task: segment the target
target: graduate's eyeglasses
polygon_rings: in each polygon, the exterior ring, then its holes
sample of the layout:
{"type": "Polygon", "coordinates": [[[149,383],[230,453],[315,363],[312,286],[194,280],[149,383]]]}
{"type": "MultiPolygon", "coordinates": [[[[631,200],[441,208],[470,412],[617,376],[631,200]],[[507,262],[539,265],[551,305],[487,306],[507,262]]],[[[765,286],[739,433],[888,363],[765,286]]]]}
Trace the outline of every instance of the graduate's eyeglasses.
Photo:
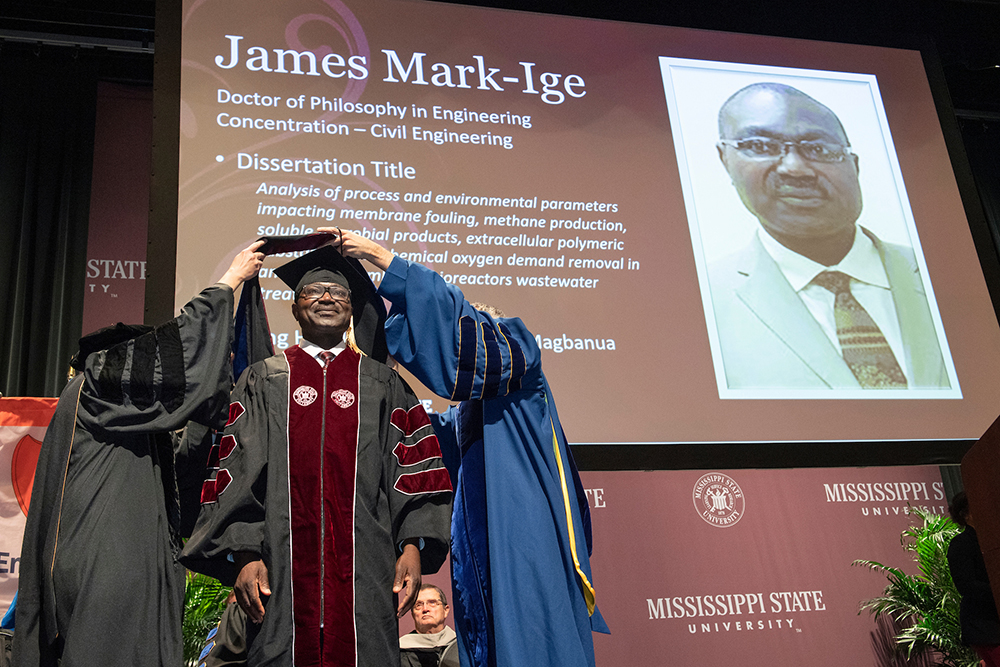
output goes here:
{"type": "Polygon", "coordinates": [[[299,294],[299,298],[309,300],[317,300],[323,297],[324,294],[329,294],[334,300],[349,301],[351,292],[347,289],[338,285],[331,285],[311,284],[302,288],[299,294]]]}
{"type": "Polygon", "coordinates": [[[808,161],[822,163],[831,163],[840,162],[853,154],[850,147],[834,143],[816,140],[784,141],[771,138],[755,137],[736,140],[720,140],[718,144],[732,147],[746,157],[753,159],[775,159],[784,157],[794,146],[800,157],[808,161]]]}
{"type": "Polygon", "coordinates": [[[439,607],[442,603],[438,600],[430,600],[426,601],[419,601],[414,604],[414,609],[419,610],[425,607],[431,609],[439,607]]]}

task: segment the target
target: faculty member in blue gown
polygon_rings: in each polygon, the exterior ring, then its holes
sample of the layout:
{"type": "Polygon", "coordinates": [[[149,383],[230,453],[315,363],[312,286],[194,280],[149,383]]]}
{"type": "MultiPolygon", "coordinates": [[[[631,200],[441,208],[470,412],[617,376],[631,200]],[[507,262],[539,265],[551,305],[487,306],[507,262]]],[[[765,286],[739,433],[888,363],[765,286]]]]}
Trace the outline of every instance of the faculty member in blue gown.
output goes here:
{"type": "Polygon", "coordinates": [[[454,504],[451,553],[456,622],[462,667],[576,667],[595,664],[592,631],[608,632],[596,606],[589,561],[591,546],[589,507],[541,367],[541,352],[532,334],[519,319],[493,315],[470,304],[459,290],[425,267],[397,258],[381,246],[352,232],[337,233],[345,255],[368,261],[385,272],[378,293],[393,303],[385,327],[390,354],[433,392],[461,403],[439,417],[436,427],[446,461],[459,461],[454,504]],[[517,608],[518,614],[493,613],[517,608]]]}

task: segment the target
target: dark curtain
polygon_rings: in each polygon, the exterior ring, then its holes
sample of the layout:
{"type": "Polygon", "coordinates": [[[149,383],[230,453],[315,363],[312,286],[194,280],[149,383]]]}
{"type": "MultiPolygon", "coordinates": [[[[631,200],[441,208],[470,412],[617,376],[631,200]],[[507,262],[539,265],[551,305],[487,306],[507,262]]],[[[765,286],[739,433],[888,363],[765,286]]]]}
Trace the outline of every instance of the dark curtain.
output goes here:
{"type": "Polygon", "coordinates": [[[1000,120],[987,120],[959,117],[959,124],[972,172],[989,227],[995,249],[1000,253],[1000,120]]]}
{"type": "Polygon", "coordinates": [[[942,478],[945,496],[944,503],[949,504],[954,495],[964,489],[960,465],[949,465],[939,467],[942,478]]]}
{"type": "Polygon", "coordinates": [[[76,351],[81,329],[98,77],[97,60],[84,52],[58,47],[15,49],[5,43],[0,54],[0,390],[6,396],[57,396],[64,385],[70,356],[76,351]]]}

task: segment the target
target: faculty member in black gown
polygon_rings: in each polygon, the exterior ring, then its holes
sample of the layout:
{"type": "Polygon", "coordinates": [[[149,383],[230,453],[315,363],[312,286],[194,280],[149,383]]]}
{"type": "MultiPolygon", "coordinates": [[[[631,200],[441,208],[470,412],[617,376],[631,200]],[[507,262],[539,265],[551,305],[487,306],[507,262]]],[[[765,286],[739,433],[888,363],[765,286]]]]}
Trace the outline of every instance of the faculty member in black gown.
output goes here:
{"type": "Polygon", "coordinates": [[[233,291],[244,281],[256,275],[263,259],[257,242],[240,252],[219,283],[205,289],[188,303],[177,318],[155,328],[119,324],[84,337],[74,365],[79,372],[62,393],[39,455],[22,549],[14,655],[15,666],[46,665],[173,666],[182,664],[181,624],[184,594],[184,570],[176,560],[180,547],[180,513],[171,433],[191,420],[219,429],[226,423],[232,379],[233,291]]]}
{"type": "Polygon", "coordinates": [[[948,562],[955,585],[961,595],[960,612],[961,641],[975,650],[988,667],[1000,667],[1000,620],[974,525],[974,521],[965,492],[963,491],[955,495],[949,508],[952,520],[966,528],[951,540],[948,551],[948,562]]]}

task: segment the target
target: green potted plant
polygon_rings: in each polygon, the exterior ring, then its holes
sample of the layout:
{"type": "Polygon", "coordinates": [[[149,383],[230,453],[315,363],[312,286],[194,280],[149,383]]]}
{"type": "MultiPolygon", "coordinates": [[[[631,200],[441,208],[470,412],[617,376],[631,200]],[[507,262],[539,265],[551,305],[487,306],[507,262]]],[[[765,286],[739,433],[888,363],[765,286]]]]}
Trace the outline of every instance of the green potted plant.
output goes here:
{"type": "Polygon", "coordinates": [[[226,604],[226,600],[230,589],[224,586],[217,580],[202,574],[188,572],[185,595],[185,606],[182,628],[185,665],[192,666],[197,665],[197,659],[204,645],[208,632],[217,625],[226,604]]]}
{"type": "Polygon", "coordinates": [[[902,547],[911,554],[919,569],[919,574],[909,575],[900,569],[869,560],[857,560],[853,563],[881,573],[887,577],[888,584],[882,595],[862,602],[859,611],[867,610],[876,616],[887,615],[902,629],[894,638],[909,659],[930,650],[937,654],[938,664],[953,667],[978,667],[980,661],[972,649],[963,645],[960,640],[959,611],[960,597],[952,580],[947,560],[947,551],[950,541],[961,529],[947,517],[935,514],[924,509],[910,506],[909,512],[919,520],[903,532],[901,538],[902,547]]]}

